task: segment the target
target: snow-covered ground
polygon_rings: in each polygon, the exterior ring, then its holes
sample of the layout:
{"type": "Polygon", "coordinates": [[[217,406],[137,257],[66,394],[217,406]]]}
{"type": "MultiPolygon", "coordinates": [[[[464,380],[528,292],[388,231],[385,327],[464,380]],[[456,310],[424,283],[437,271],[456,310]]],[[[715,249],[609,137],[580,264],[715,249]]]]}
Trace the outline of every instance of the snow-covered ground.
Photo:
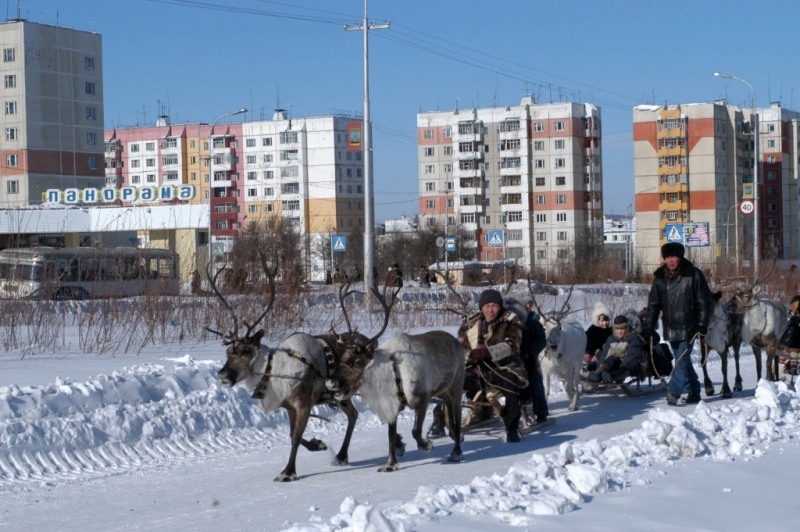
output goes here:
{"type": "MultiPolygon", "coordinates": [[[[360,415],[349,454],[349,466],[330,465],[344,434],[345,415],[326,407],[317,407],[305,435],[325,440],[331,450],[313,453],[301,448],[297,462],[299,480],[291,483],[272,482],[288,458],[288,422],[283,410],[265,415],[242,387],[221,388],[215,378],[225,354],[219,342],[187,343],[149,348],[136,355],[79,354],[78,350],[24,357],[0,354],[0,530],[461,530],[558,528],[581,530],[696,530],[796,530],[798,514],[792,498],[800,449],[800,397],[781,383],[755,383],[753,353],[743,347],[745,390],[732,399],[706,398],[699,405],[667,407],[662,393],[636,398],[613,394],[584,395],[578,412],[566,412],[567,398],[559,382],[554,382],[550,404],[558,423],[515,444],[504,443],[499,425],[467,432],[462,463],[446,463],[452,442],[440,438],[430,454],[416,450],[410,435],[411,414],[402,414],[399,427],[409,446],[396,473],[378,473],[388,450],[386,428],[356,399],[360,415]]],[[[719,360],[714,356],[708,365],[719,389],[719,360]]],[[[587,291],[587,308],[598,298],[587,291]]]]}

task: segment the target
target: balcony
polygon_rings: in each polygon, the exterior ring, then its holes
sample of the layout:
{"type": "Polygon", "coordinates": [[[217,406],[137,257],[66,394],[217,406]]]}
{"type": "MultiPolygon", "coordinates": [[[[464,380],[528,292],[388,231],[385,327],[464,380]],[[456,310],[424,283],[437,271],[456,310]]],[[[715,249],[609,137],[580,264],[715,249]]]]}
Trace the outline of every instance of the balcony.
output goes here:
{"type": "Polygon", "coordinates": [[[463,169],[456,167],[453,171],[454,177],[458,180],[462,178],[468,178],[483,179],[485,174],[484,170],[481,168],[471,168],[463,169]]]}

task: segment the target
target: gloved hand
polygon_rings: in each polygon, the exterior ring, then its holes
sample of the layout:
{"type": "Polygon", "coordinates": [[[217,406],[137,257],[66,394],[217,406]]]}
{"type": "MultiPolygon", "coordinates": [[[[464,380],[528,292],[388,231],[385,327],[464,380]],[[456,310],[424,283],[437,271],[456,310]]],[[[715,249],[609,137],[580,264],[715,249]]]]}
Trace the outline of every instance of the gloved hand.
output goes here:
{"type": "Polygon", "coordinates": [[[469,365],[477,365],[481,363],[489,354],[488,350],[486,346],[480,346],[471,350],[468,356],[467,363],[469,365]]]}

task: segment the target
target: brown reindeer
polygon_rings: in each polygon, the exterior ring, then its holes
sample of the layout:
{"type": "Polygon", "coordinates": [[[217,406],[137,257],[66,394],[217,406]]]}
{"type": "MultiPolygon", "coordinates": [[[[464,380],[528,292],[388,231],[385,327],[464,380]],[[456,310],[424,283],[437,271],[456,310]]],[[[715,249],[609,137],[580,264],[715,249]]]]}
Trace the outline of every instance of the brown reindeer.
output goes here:
{"type": "Polygon", "coordinates": [[[432,442],[422,436],[423,423],[431,397],[440,397],[444,400],[447,423],[455,445],[448,458],[451,462],[461,461],[461,397],[463,385],[465,359],[459,342],[451,335],[443,331],[432,331],[415,335],[399,333],[378,347],[378,338],[385,332],[393,301],[387,304],[385,290],[382,296],[374,286],[373,293],[384,307],[385,317],[382,329],[366,343],[357,342],[343,354],[337,376],[329,382],[329,388],[335,391],[337,399],[344,399],[359,391],[368,407],[384,422],[388,423],[389,452],[387,462],[378,470],[382,472],[396,471],[399,467],[397,461],[398,452],[404,450],[401,439],[397,433],[397,417],[406,405],[416,412],[412,433],[420,450],[429,451],[433,448],[432,442]]]}
{"type": "MultiPolygon", "coordinates": [[[[292,481],[297,479],[296,464],[297,451],[300,445],[311,451],[327,450],[326,444],[317,439],[305,440],[303,436],[312,408],[316,405],[328,403],[333,400],[333,395],[325,385],[325,381],[335,369],[339,355],[347,341],[354,341],[364,337],[356,333],[343,337],[332,335],[314,336],[299,332],[292,334],[283,340],[274,349],[261,344],[264,333],[263,329],[252,332],[271,310],[275,300],[274,280],[277,268],[270,270],[266,265],[266,260],[262,256],[262,264],[267,275],[270,290],[268,302],[263,311],[252,323],[243,322],[245,329],[244,335],[239,334],[239,320],[229,303],[221,294],[217,286],[217,278],[224,269],[218,271],[213,278],[208,274],[210,286],[233,317],[233,331],[223,334],[207,327],[209,331],[222,336],[226,351],[227,361],[217,374],[222,385],[231,386],[241,382],[251,391],[265,412],[271,412],[281,407],[286,410],[290,424],[291,451],[286,465],[274,481],[292,481]]],[[[335,458],[335,465],[346,465],[348,461],[348,448],[358,414],[349,397],[336,401],[347,417],[347,427],[342,446],[335,458]]]]}

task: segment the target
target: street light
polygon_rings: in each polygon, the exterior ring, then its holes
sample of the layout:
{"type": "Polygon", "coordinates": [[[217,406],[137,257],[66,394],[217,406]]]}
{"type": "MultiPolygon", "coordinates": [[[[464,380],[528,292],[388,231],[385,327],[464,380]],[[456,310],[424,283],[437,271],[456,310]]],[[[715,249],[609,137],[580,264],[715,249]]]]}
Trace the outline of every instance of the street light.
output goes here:
{"type": "MultiPolygon", "coordinates": [[[[213,179],[214,175],[213,168],[213,130],[215,125],[222,119],[248,112],[248,108],[240,108],[238,110],[224,114],[216,118],[212,123],[210,127],[208,139],[208,165],[209,197],[208,202],[209,210],[208,255],[208,264],[212,264],[212,237],[213,219],[212,215],[213,211],[213,179]]],[[[210,267],[206,270],[211,271],[210,267]]]]}
{"type": "Polygon", "coordinates": [[[752,213],[754,217],[753,261],[753,274],[754,280],[758,280],[760,259],[759,252],[759,209],[758,178],[759,156],[760,151],[759,142],[759,115],[757,111],[757,101],[756,92],[752,85],[745,80],[727,73],[719,72],[714,72],[714,76],[726,79],[732,79],[741,82],[749,88],[752,94],[751,109],[752,121],[754,132],[754,152],[753,185],[754,190],[753,195],[754,208],[752,213]]]}

